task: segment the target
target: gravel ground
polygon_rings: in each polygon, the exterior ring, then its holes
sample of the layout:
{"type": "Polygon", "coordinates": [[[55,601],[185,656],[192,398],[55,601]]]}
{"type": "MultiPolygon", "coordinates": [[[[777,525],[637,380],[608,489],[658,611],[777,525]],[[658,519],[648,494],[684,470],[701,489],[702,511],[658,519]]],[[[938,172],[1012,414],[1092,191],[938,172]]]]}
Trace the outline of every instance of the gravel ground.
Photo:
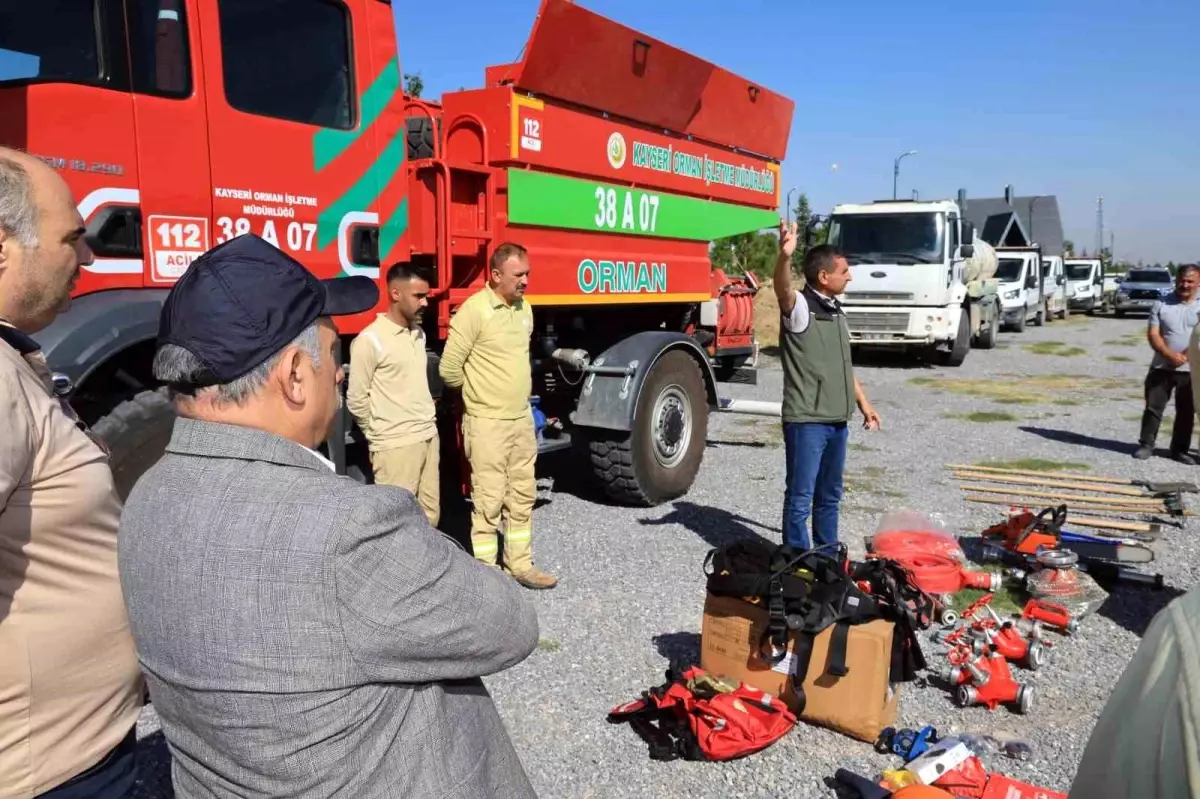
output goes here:
{"type": "MultiPolygon", "coordinates": [[[[740,762],[718,764],[650,762],[643,742],[627,727],[607,724],[607,711],[661,681],[670,656],[698,657],[704,586],[702,563],[710,548],[753,534],[779,541],[784,467],[779,423],[742,416],[713,416],[704,466],[691,493],[668,506],[645,510],[609,507],[558,487],[535,513],[537,563],[561,578],[557,590],[529,595],[539,610],[542,644],[522,665],[487,680],[535,787],[542,797],[832,797],[824,781],[842,766],[869,776],[900,765],[899,758],[877,755],[868,744],[801,723],[774,747],[740,762]]],[[[957,533],[972,535],[1003,518],[1004,507],[967,504],[943,463],[1032,458],[1088,464],[1094,474],[1195,481],[1200,473],[1160,457],[1141,463],[1130,458],[1141,409],[1141,382],[1150,357],[1143,335],[1145,320],[1075,317],[1018,334],[1003,334],[997,350],[973,352],[959,369],[935,368],[897,358],[860,365],[856,372],[884,421],[883,431],[852,430],[840,537],[858,554],[882,512],[907,508],[931,515],[957,533]]],[[[1016,778],[1066,792],[1097,716],[1155,611],[1200,578],[1200,547],[1189,530],[1169,530],[1155,546],[1159,560],[1148,569],[1163,572],[1171,591],[1119,586],[1074,639],[1059,639],[1042,671],[1017,671],[1017,679],[1035,688],[1033,714],[957,708],[945,689],[904,685],[897,726],[1020,736],[1035,747],[1030,763],[993,759],[994,767],[1016,778]]],[[[138,728],[146,748],[144,797],[170,795],[166,751],[151,707],[138,728]]],[[[723,387],[731,396],[778,400],[782,379],[777,362],[767,358],[757,386],[723,387]]],[[[931,643],[925,652],[939,672],[945,660],[931,643]]],[[[548,457],[543,470],[564,473],[548,457]]]]}

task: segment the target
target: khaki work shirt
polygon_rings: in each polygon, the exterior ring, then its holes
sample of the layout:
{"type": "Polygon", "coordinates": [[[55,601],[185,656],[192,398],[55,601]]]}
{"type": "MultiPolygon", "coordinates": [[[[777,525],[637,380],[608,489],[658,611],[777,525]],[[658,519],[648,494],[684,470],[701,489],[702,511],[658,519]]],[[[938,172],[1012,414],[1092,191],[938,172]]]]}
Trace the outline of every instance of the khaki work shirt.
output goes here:
{"type": "Polygon", "coordinates": [[[379,452],[429,441],[436,433],[435,409],[428,382],[425,337],[422,330],[401,327],[384,314],[380,314],[352,342],[347,406],[366,435],[370,451],[379,452]]]}
{"type": "Polygon", "coordinates": [[[0,339],[0,621],[0,797],[32,797],[53,788],[98,763],[134,727],[142,705],[143,687],[118,576],[117,537],[121,507],[105,452],[77,425],[71,409],[53,395],[49,370],[32,340],[10,327],[5,331],[21,350],[0,339]]]}
{"type": "Polygon", "coordinates": [[[440,374],[445,383],[454,388],[461,388],[466,414],[477,417],[500,419],[518,419],[530,413],[529,399],[532,389],[530,342],[532,331],[532,310],[526,301],[520,300],[510,306],[486,286],[467,300],[454,315],[440,365],[440,374]]]}

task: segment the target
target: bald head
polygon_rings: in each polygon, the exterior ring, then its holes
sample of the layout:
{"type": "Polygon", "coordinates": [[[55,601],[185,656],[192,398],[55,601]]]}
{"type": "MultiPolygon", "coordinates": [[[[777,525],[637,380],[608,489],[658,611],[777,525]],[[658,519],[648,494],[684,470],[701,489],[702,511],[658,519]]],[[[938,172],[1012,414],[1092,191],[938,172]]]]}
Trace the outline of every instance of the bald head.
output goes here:
{"type": "Polygon", "coordinates": [[[68,185],[57,173],[41,160],[11,149],[0,147],[0,316],[24,332],[33,333],[47,326],[60,313],[66,310],[81,266],[92,263],[93,257],[83,237],[83,223],[68,185]]]}

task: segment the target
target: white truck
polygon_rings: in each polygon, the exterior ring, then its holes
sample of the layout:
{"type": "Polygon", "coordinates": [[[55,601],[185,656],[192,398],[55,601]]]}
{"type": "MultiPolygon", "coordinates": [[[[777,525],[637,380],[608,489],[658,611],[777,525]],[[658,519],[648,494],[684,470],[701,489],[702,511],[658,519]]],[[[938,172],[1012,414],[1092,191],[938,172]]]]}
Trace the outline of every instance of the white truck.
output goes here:
{"type": "Polygon", "coordinates": [[[1046,320],[1046,302],[1044,296],[1040,249],[1035,247],[1006,247],[995,249],[998,261],[996,276],[998,280],[1003,326],[1021,333],[1030,321],[1036,326],[1042,326],[1046,320]]]}
{"type": "Polygon", "coordinates": [[[1068,258],[1063,261],[1067,279],[1067,299],[1070,310],[1081,310],[1090,315],[1098,311],[1105,312],[1109,310],[1111,299],[1115,291],[1115,283],[1109,292],[1103,273],[1102,263],[1099,259],[1081,258],[1068,258]]]}
{"type": "Polygon", "coordinates": [[[1066,319],[1069,313],[1066,279],[1064,271],[1064,262],[1062,256],[1050,256],[1042,255],[1042,273],[1044,292],[1046,296],[1046,311],[1048,320],[1059,319],[1066,319]]]}
{"type": "Polygon", "coordinates": [[[852,270],[852,280],[841,300],[847,317],[852,346],[861,345],[919,349],[943,365],[960,366],[973,346],[982,349],[994,348],[1000,323],[995,254],[991,246],[978,238],[955,201],[880,201],[868,204],[842,204],[835,206],[829,219],[829,243],[841,248],[852,270]]]}

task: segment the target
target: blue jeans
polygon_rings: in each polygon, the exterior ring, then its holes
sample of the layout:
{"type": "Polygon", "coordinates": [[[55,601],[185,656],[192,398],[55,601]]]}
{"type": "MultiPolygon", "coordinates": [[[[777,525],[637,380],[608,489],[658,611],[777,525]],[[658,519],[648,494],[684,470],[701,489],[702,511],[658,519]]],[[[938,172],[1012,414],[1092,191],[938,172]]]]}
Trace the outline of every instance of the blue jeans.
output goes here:
{"type": "Polygon", "coordinates": [[[839,505],[843,488],[843,475],[848,439],[848,425],[844,423],[834,424],[812,423],[784,423],[786,469],[786,483],[783,520],[784,542],[795,548],[805,550],[812,546],[806,524],[811,512],[814,544],[820,546],[837,542],[839,505]]]}

